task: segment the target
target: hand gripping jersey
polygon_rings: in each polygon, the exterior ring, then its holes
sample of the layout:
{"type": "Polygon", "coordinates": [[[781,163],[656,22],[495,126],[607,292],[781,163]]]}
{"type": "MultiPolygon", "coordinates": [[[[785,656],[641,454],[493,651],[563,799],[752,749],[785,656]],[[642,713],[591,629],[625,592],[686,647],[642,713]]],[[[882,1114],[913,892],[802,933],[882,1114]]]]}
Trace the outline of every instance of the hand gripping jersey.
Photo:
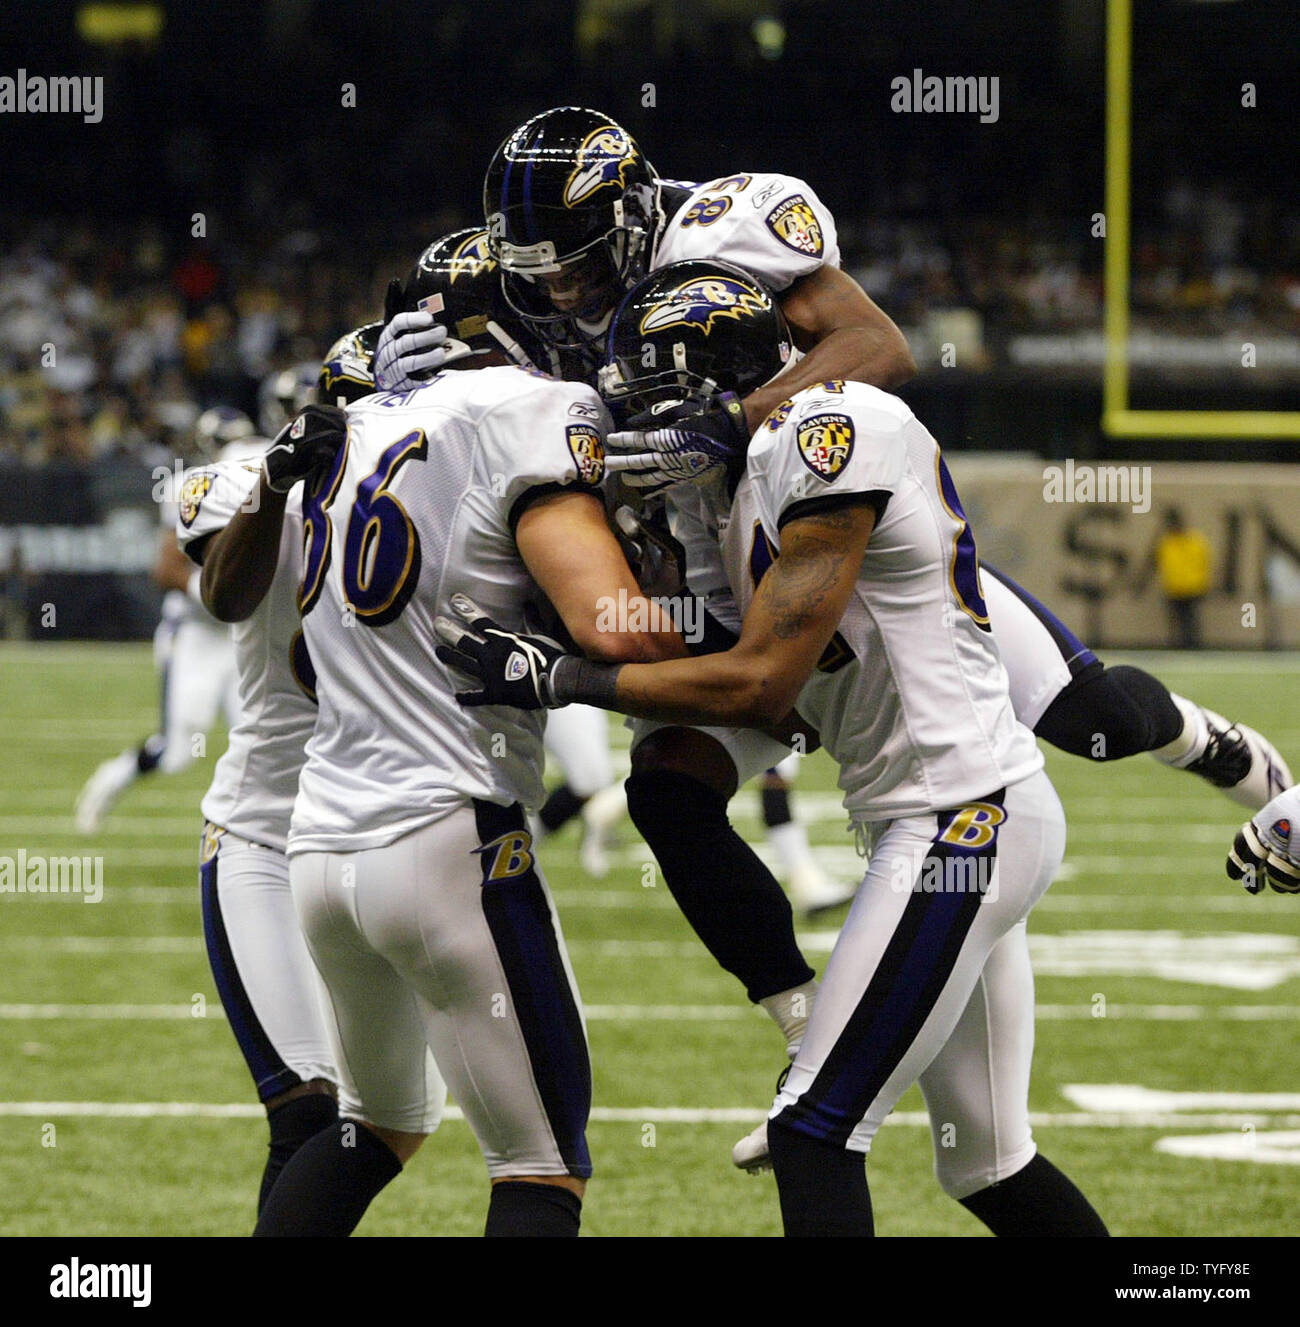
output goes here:
{"type": "MultiPolygon", "coordinates": [[[[206,820],[252,842],[284,851],[305,745],[315,723],[314,676],[301,631],[297,603],[302,557],[301,484],[287,498],[276,571],[268,592],[251,616],[233,627],[240,706],[239,715],[201,807],[206,820]]],[[[221,530],[250,502],[259,487],[260,463],[250,460],[224,460],[186,472],[177,524],[178,543],[199,562],[204,541],[221,530]]]]}
{"type": "MultiPolygon", "coordinates": [[[[795,177],[766,173],[741,173],[695,186],[664,182],[666,202],[675,207],[663,228],[649,265],[651,270],[686,259],[724,260],[746,270],[777,293],[824,265],[839,267],[840,254],[833,217],[809,186],[795,177]]],[[[710,597],[726,584],[715,541],[702,537],[698,509],[685,519],[677,519],[680,508],[698,508],[699,502],[691,487],[682,485],[668,495],[667,508],[674,535],[683,542],[686,555],[686,581],[695,592],[710,597]]]]}
{"type": "Polygon", "coordinates": [[[552,380],[513,366],[444,372],[417,391],[378,394],[349,407],[349,440],[332,477],[304,511],[305,556],[300,600],[306,639],[318,675],[319,720],[307,748],[288,851],[350,851],[384,846],[471,798],[503,805],[542,802],[542,717],[505,707],[464,710],[454,698],[455,680],[435,657],[434,618],[454,617],[449,595],[462,592],[503,625],[523,629],[525,603],[538,592],[514,544],[515,524],[528,502],[539,494],[567,487],[596,490],[603,476],[607,413],[591,387],[552,380]]]}
{"type": "Polygon", "coordinates": [[[778,407],[754,436],[722,537],[723,558],[739,608],[746,612],[758,585],[780,554],[783,529],[789,521],[827,509],[849,494],[868,494],[885,507],[868,542],[858,581],[835,636],[796,704],[839,765],[846,808],[856,821],[879,821],[957,806],[1024,779],[1043,766],[1033,735],[1013,717],[1007,681],[983,602],[974,540],[937,444],[901,399],[854,381],[806,388],[778,407]]]}

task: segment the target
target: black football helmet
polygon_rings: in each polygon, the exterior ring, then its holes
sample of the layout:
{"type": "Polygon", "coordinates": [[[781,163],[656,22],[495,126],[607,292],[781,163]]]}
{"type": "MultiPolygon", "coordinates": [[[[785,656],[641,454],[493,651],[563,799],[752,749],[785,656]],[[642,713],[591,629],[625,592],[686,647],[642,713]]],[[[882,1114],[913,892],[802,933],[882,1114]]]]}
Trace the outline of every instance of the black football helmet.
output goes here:
{"type": "Polygon", "coordinates": [[[372,363],[384,322],[372,322],[355,329],[339,339],[329,350],[320,368],[316,388],[319,403],[346,406],[376,392],[372,363]]]}
{"type": "Polygon", "coordinates": [[[448,330],[445,363],[493,351],[504,352],[515,364],[539,369],[550,360],[535,335],[506,304],[495,260],[489,250],[486,230],[472,226],[443,236],[429,245],[397,289],[391,292],[385,311],[385,323],[400,311],[431,311],[448,330]]]}
{"type": "Polygon", "coordinates": [[[484,209],[491,253],[501,267],[503,289],[512,308],[556,345],[570,347],[590,342],[594,333],[582,331],[578,319],[597,323],[607,316],[623,290],[645,272],[660,216],[659,190],[654,171],[631,135],[608,116],[589,109],[569,106],[550,109],[519,126],[498,148],[487,170],[484,187],[484,209]],[[584,271],[583,288],[591,293],[584,304],[560,310],[537,277],[584,271]]]}
{"type": "Polygon", "coordinates": [[[792,338],[776,297],[758,280],[733,264],[712,260],[689,260],[663,267],[643,278],[628,292],[613,315],[608,334],[605,364],[600,373],[599,392],[625,415],[639,415],[665,402],[704,401],[726,391],[743,397],[776,376],[791,361],[792,338]]]}

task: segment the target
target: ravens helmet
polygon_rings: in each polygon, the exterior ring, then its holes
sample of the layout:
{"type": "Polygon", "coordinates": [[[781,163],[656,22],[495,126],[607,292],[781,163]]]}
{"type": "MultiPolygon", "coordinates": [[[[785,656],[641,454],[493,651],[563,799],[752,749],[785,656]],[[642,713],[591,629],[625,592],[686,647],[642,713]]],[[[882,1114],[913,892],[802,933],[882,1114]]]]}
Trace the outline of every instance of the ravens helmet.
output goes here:
{"type": "Polygon", "coordinates": [[[268,374],[259,388],[258,420],[263,436],[271,438],[307,404],[313,401],[319,367],[313,362],[300,362],[290,368],[268,374]]]}
{"type": "Polygon", "coordinates": [[[656,177],[635,139],[610,117],[589,109],[569,106],[547,110],[515,129],[498,148],[488,168],[484,186],[484,208],[491,253],[501,267],[503,289],[512,308],[557,345],[578,346],[599,332],[582,332],[577,320],[598,324],[607,315],[624,289],[645,271],[660,215],[656,177]]]}
{"type": "Polygon", "coordinates": [[[339,339],[329,350],[320,368],[316,386],[317,400],[324,404],[345,406],[376,392],[372,363],[384,322],[373,322],[355,329],[339,339]]]}
{"type": "Polygon", "coordinates": [[[202,459],[210,459],[216,456],[226,444],[254,436],[256,431],[252,421],[244,412],[230,406],[214,406],[202,412],[195,423],[193,444],[195,452],[202,459]]]}
{"type": "Polygon", "coordinates": [[[605,364],[600,373],[600,393],[629,415],[648,411],[661,403],[708,398],[727,391],[743,397],[776,376],[789,363],[792,352],[791,335],[776,298],[761,282],[738,267],[720,261],[688,260],[658,269],[634,285],[616,309],[609,328],[605,364]]]}
{"type": "Polygon", "coordinates": [[[443,236],[428,246],[385,307],[386,321],[399,312],[419,310],[433,313],[437,321],[448,328],[444,364],[490,352],[503,352],[517,365],[536,368],[546,358],[537,339],[505,303],[496,262],[489,250],[487,232],[473,226],[443,236]]]}

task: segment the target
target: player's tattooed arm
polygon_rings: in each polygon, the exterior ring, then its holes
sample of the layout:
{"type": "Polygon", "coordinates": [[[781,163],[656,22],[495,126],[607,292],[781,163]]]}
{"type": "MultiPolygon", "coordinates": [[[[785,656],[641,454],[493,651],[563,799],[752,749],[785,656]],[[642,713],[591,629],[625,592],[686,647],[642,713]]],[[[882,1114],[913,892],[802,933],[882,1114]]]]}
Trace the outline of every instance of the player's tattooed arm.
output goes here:
{"type": "Polygon", "coordinates": [[[590,658],[606,663],[642,662],[683,657],[688,652],[680,633],[673,629],[653,631],[639,625],[660,620],[649,612],[643,593],[606,516],[603,501],[589,490],[565,490],[545,495],[529,505],[518,519],[515,534],[517,547],[526,566],[559,615],[575,644],[590,658]]]}
{"type": "Polygon", "coordinates": [[[256,609],[270,588],[278,563],[286,496],[270,488],[263,477],[258,482],[255,502],[245,503],[226,526],[206,541],[200,587],[204,605],[221,622],[235,622],[247,619],[256,609]]]}
{"type": "Polygon", "coordinates": [[[744,619],[740,640],[731,650],[702,657],[647,666],[632,664],[619,669],[612,708],[643,717],[692,723],[731,724],[769,729],[787,722],[799,694],[834,633],[851,598],[863,556],[877,517],[873,506],[865,502],[792,520],[782,530],[780,555],[764,577],[744,619]]]}
{"type": "Polygon", "coordinates": [[[798,347],[805,352],[804,358],[778,376],[774,382],[756,390],[742,402],[751,432],[784,400],[804,388],[823,381],[846,378],[892,391],[915,375],[916,365],[902,332],[848,274],[836,268],[824,266],[794,282],[780,299],[781,307],[798,347]]]}

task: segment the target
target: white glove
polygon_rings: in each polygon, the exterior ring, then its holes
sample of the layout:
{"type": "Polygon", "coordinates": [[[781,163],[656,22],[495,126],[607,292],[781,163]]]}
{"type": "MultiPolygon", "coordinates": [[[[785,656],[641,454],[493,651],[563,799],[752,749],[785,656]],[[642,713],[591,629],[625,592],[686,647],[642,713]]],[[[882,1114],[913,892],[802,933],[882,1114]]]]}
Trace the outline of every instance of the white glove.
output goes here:
{"type": "Polygon", "coordinates": [[[384,327],[377,345],[373,363],[374,375],[377,388],[384,391],[402,391],[421,386],[430,375],[440,369],[447,355],[443,345],[448,335],[447,328],[437,322],[432,312],[411,311],[396,314],[384,327]]]}
{"type": "Polygon", "coordinates": [[[1241,881],[1249,893],[1260,893],[1267,883],[1276,893],[1300,893],[1300,785],[1279,794],[1237,832],[1226,865],[1229,878],[1241,881]]]}

